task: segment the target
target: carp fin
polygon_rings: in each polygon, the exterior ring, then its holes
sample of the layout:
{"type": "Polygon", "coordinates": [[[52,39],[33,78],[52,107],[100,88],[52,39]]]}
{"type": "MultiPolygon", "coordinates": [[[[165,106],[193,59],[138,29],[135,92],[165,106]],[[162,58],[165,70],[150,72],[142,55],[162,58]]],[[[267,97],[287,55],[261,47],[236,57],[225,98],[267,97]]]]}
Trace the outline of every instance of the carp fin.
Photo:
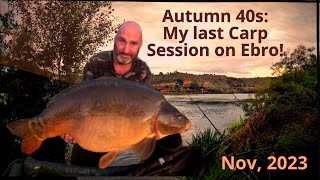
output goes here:
{"type": "Polygon", "coordinates": [[[151,156],[154,150],[156,145],[156,141],[155,137],[151,137],[153,138],[146,138],[144,139],[133,147],[134,150],[139,157],[143,160],[145,160],[151,156]]]}
{"type": "Polygon", "coordinates": [[[99,161],[99,168],[102,169],[108,167],[110,164],[112,162],[119,152],[120,151],[111,151],[113,152],[109,152],[101,157],[99,161]]]}
{"type": "Polygon", "coordinates": [[[34,136],[30,130],[29,125],[30,121],[34,120],[31,118],[29,119],[23,119],[14,121],[7,124],[6,126],[10,131],[12,134],[18,136],[22,138],[21,149],[22,152],[27,154],[29,155],[36,151],[41,145],[43,141],[42,139],[38,139],[34,136]]]}

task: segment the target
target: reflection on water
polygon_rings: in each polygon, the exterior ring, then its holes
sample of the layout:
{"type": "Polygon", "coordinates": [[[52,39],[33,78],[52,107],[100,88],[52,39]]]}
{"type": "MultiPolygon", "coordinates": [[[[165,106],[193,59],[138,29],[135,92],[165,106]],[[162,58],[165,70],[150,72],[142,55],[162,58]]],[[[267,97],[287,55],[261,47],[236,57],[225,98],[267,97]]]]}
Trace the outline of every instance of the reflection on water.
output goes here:
{"type": "MultiPolygon", "coordinates": [[[[221,132],[226,128],[226,124],[236,121],[240,119],[240,117],[244,117],[244,113],[241,107],[239,102],[246,99],[253,98],[253,94],[190,94],[190,97],[188,95],[164,95],[168,102],[174,106],[182,113],[191,120],[191,128],[186,132],[181,134],[183,139],[183,145],[187,145],[187,142],[191,142],[192,138],[192,134],[197,134],[198,132],[206,130],[208,128],[215,129],[206,118],[197,106],[199,106],[206,115],[211,121],[216,128],[221,132]]],[[[132,149],[121,152],[111,164],[110,166],[122,166],[139,163],[140,159],[135,153],[132,149]]]]}
{"type": "Polygon", "coordinates": [[[207,118],[206,119],[201,111],[203,111],[217,129],[221,132],[226,128],[226,124],[236,121],[240,119],[240,117],[244,117],[244,113],[242,109],[239,105],[241,101],[246,99],[253,98],[253,94],[191,94],[190,97],[187,95],[165,95],[165,98],[191,121],[191,128],[187,132],[182,134],[184,145],[187,145],[187,142],[191,142],[192,138],[192,134],[195,134],[208,128],[215,129],[211,124],[207,118]],[[201,110],[198,107],[199,106],[201,110]]]}

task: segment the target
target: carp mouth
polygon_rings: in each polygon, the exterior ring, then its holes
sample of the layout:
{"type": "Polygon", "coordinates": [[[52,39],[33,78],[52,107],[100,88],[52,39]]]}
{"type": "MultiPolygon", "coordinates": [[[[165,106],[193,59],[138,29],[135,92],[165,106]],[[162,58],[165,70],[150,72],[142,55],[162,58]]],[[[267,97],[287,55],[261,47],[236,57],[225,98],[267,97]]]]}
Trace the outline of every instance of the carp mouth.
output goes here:
{"type": "Polygon", "coordinates": [[[154,124],[154,133],[157,140],[161,139],[167,136],[178,133],[182,133],[188,131],[190,129],[191,125],[190,121],[187,121],[185,127],[183,128],[171,127],[167,125],[162,124],[158,122],[158,119],[155,119],[154,124]],[[160,132],[168,132],[164,134],[160,132]]]}
{"type": "Polygon", "coordinates": [[[167,102],[161,104],[160,109],[156,114],[154,122],[154,133],[157,140],[158,140],[162,138],[173,134],[186,132],[186,131],[190,129],[191,125],[191,122],[180,112],[173,106],[167,102]]]}

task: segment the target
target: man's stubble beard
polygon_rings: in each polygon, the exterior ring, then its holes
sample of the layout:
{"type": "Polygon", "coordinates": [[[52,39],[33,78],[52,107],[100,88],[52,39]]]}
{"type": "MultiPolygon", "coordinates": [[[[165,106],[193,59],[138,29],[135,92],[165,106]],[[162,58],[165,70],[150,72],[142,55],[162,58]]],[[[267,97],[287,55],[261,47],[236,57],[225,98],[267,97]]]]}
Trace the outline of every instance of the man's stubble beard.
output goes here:
{"type": "Polygon", "coordinates": [[[121,54],[117,55],[116,59],[119,64],[126,65],[132,63],[133,58],[132,57],[128,60],[127,61],[122,59],[120,56],[120,55],[121,54]]]}
{"type": "Polygon", "coordinates": [[[128,61],[127,59],[127,61],[122,59],[120,56],[121,54],[125,54],[124,53],[120,53],[116,50],[116,46],[114,43],[114,52],[116,56],[115,58],[118,63],[124,65],[126,65],[131,63],[135,60],[133,59],[136,59],[139,53],[140,49],[138,50],[136,55],[135,56],[131,54],[128,55],[131,57],[128,61]]]}

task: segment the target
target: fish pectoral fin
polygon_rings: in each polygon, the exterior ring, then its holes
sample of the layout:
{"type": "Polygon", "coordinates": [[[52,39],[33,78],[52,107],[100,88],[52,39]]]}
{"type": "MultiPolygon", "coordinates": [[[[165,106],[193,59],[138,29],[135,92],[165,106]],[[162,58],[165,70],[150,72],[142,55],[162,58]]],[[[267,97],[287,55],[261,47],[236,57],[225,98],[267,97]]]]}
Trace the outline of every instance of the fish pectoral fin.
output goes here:
{"type": "Polygon", "coordinates": [[[120,151],[113,151],[109,152],[102,156],[99,161],[99,168],[102,169],[103,169],[109,166],[111,162],[112,162],[119,152],[120,151]]]}
{"type": "Polygon", "coordinates": [[[151,137],[153,138],[146,138],[144,139],[133,147],[134,150],[139,157],[143,160],[145,160],[151,156],[154,150],[156,145],[156,141],[155,137],[151,137]]]}

